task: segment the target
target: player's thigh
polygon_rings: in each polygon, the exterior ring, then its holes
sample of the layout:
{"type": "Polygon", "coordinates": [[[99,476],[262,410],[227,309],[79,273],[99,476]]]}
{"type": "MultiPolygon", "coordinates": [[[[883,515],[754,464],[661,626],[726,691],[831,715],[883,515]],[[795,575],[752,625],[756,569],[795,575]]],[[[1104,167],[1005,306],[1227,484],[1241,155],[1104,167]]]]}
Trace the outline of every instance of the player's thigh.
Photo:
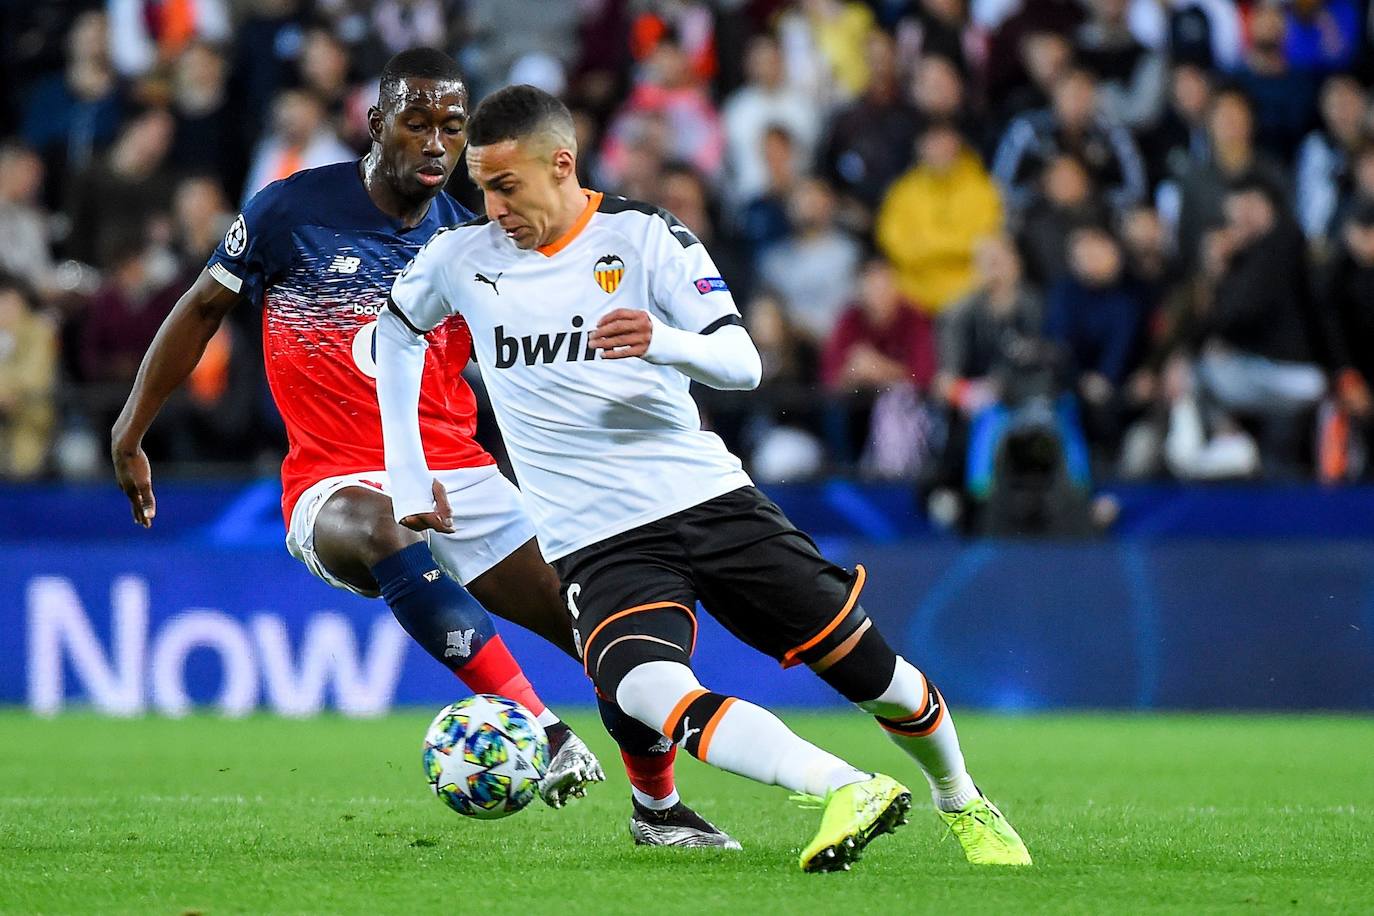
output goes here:
{"type": "Polygon", "coordinates": [[[748,644],[788,666],[799,663],[815,664],[838,647],[863,624],[863,612],[857,602],[865,574],[861,566],[852,573],[824,558],[811,538],[791,524],[775,503],[750,486],[698,506],[684,531],[690,549],[693,577],[703,604],[725,627],[748,644]]]}
{"type": "Polygon", "coordinates": [[[560,594],[559,579],[553,568],[546,563],[535,540],[531,539],[467,584],[468,591],[493,615],[525,627],[556,646],[574,658],[578,658],[573,638],[572,620],[560,594]]]}
{"type": "Polygon", "coordinates": [[[603,697],[613,698],[620,681],[629,670],[648,661],[667,660],[688,663],[696,639],[695,592],[681,544],[668,526],[648,525],[582,549],[554,561],[553,565],[562,581],[562,593],[585,669],[603,697]]]}
{"type": "Polygon", "coordinates": [[[322,567],[324,580],[336,579],[349,588],[365,595],[376,596],[378,587],[371,570],[378,562],[421,540],[421,535],[398,524],[393,518],[391,500],[385,493],[362,485],[345,485],[328,494],[321,502],[310,527],[308,545],[313,558],[305,560],[314,572],[314,563],[322,567]]]}

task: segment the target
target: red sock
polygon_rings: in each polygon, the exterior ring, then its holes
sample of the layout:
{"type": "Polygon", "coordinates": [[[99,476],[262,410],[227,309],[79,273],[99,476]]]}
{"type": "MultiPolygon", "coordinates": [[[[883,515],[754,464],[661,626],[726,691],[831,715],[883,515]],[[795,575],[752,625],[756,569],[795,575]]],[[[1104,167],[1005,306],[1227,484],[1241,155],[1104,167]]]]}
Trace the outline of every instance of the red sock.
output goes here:
{"type": "Polygon", "coordinates": [[[499,635],[487,641],[478,652],[454,672],[470,690],[476,693],[494,694],[512,699],[522,704],[536,717],[545,712],[545,707],[499,635]]]}
{"type": "Polygon", "coordinates": [[[622,750],[621,754],[629,781],[633,787],[654,799],[666,798],[675,790],[674,763],[677,749],[674,745],[667,753],[661,754],[639,755],[631,754],[622,750]]]}

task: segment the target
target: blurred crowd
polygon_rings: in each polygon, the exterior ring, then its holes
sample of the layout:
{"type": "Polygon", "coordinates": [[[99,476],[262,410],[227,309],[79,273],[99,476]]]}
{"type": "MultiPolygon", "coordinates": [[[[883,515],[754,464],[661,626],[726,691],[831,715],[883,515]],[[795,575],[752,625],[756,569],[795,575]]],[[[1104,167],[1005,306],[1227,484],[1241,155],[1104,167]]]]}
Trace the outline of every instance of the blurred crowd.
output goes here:
{"type": "MultiPolygon", "coordinates": [[[[563,96],[576,116],[584,183],[667,207],[702,237],[729,283],[766,364],[760,393],[700,392],[705,416],[765,481],[844,472],[916,481],[951,521],[1021,491],[1087,495],[1101,479],[1362,478],[1374,472],[1364,446],[1374,423],[1374,60],[1369,0],[83,0],[5,6],[0,68],[0,473],[11,478],[96,472],[107,430],[153,333],[248,196],[296,170],[354,158],[367,147],[366,115],[385,59],[410,45],[439,46],[460,60],[475,99],[508,82],[530,82],[563,96]]],[[[164,461],[270,465],[282,441],[260,378],[256,315],[244,310],[223,331],[155,433],[164,461]]],[[[449,190],[475,208],[481,201],[457,180],[449,190]]]]}

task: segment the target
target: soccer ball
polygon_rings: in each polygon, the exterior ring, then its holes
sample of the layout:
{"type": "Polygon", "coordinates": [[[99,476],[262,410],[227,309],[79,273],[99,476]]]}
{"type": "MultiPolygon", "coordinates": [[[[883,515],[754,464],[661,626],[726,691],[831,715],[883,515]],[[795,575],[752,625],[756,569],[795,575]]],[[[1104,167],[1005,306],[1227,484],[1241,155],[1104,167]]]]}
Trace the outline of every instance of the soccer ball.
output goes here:
{"type": "Polygon", "coordinates": [[[458,813],[481,819],[503,818],[526,807],[537,793],[539,780],[546,774],[550,761],[550,749],[546,733],[533,714],[518,702],[494,694],[475,695],[446,707],[431,722],[424,740],[423,765],[429,784],[437,796],[458,813]]]}

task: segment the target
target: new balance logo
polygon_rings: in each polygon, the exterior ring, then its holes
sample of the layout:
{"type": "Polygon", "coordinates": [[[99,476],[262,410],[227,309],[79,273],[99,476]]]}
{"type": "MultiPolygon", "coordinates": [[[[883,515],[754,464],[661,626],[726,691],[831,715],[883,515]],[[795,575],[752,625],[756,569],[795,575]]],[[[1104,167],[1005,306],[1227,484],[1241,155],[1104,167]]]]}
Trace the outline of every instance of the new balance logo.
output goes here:
{"type": "Polygon", "coordinates": [[[571,318],[572,331],[563,331],[553,334],[528,335],[519,337],[507,336],[502,325],[495,326],[494,332],[496,355],[496,369],[510,368],[520,361],[528,367],[537,364],[550,364],[558,361],[571,362],[592,360],[598,358],[600,351],[584,345],[582,328],[585,320],[580,316],[576,315],[571,318]]]}
{"type": "Polygon", "coordinates": [[[460,631],[456,630],[447,632],[447,646],[444,653],[444,658],[455,657],[465,658],[471,656],[471,645],[475,632],[473,628],[460,631]]]}
{"type": "Polygon", "coordinates": [[[328,272],[332,272],[351,275],[356,273],[361,263],[360,258],[340,255],[334,257],[328,268],[328,272]]]}
{"type": "Polygon", "coordinates": [[[432,583],[438,580],[442,574],[440,570],[436,569],[426,572],[423,576],[425,580],[432,583]]]}
{"type": "Polygon", "coordinates": [[[491,286],[496,294],[499,295],[499,290],[497,284],[503,275],[503,271],[496,275],[495,279],[490,279],[481,273],[476,273],[474,277],[474,282],[483,283],[491,286]]]}

